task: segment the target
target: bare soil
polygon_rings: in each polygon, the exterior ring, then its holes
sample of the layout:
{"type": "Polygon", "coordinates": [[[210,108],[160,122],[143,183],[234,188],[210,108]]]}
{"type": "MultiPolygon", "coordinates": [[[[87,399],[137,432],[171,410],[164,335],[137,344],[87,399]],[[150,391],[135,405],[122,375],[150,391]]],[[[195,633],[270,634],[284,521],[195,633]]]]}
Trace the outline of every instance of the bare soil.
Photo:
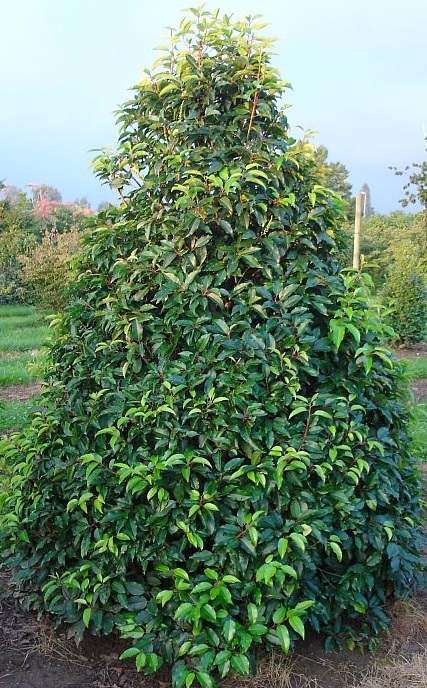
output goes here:
{"type": "Polygon", "coordinates": [[[154,678],[138,674],[131,661],[119,661],[118,657],[127,645],[118,638],[99,638],[88,635],[79,647],[67,639],[65,630],[54,628],[53,620],[48,614],[39,619],[35,613],[23,611],[14,600],[8,572],[3,570],[0,574],[0,686],[10,688],[169,688],[169,671],[162,671],[154,678]]]}
{"type": "Polygon", "coordinates": [[[15,385],[0,387],[0,400],[7,401],[25,401],[40,394],[41,390],[41,384],[37,383],[33,383],[31,384],[15,385]]]}
{"type": "Polygon", "coordinates": [[[427,397],[427,379],[423,378],[424,379],[415,379],[411,381],[411,388],[414,394],[416,401],[419,402],[425,400],[427,397]]]}

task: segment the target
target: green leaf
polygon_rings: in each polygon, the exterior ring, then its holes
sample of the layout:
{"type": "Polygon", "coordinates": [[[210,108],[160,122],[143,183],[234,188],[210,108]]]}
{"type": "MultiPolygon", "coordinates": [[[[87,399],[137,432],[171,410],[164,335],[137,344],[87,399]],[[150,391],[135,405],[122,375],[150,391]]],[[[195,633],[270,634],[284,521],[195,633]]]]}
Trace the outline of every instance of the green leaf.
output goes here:
{"type": "Polygon", "coordinates": [[[304,406],[300,406],[293,410],[289,415],[289,420],[300,413],[307,412],[308,408],[304,406]]]}
{"type": "Polygon", "coordinates": [[[226,662],[230,659],[232,653],[228,650],[222,650],[217,654],[213,663],[213,666],[218,666],[218,667],[226,662]]]}
{"type": "Polygon", "coordinates": [[[206,581],[203,581],[199,583],[192,589],[192,594],[197,594],[204,591],[209,590],[212,588],[212,583],[210,583],[206,581]]]}
{"type": "Polygon", "coordinates": [[[194,656],[200,655],[204,654],[208,649],[209,651],[209,646],[205,643],[201,643],[193,645],[192,646],[189,652],[189,655],[194,656]]]}
{"type": "Polygon", "coordinates": [[[180,657],[186,654],[192,646],[192,641],[188,640],[190,641],[185,641],[180,647],[178,651],[178,656],[180,657]]]}
{"type": "Polygon", "coordinates": [[[177,609],[174,615],[174,620],[180,620],[182,619],[187,620],[193,617],[193,611],[194,607],[192,603],[185,602],[181,604],[177,609]]]}
{"type": "Polygon", "coordinates": [[[219,202],[223,207],[227,209],[230,215],[233,213],[233,208],[232,204],[230,200],[227,196],[221,196],[219,200],[219,202]]]}
{"type": "Polygon", "coordinates": [[[214,608],[209,604],[203,604],[201,608],[201,616],[208,621],[213,622],[215,622],[217,617],[214,608]]]}
{"type": "Polygon", "coordinates": [[[161,97],[169,93],[174,91],[178,91],[180,88],[180,86],[178,82],[170,82],[160,90],[159,95],[161,97]]]}
{"type": "Polygon", "coordinates": [[[237,577],[233,575],[227,574],[222,579],[224,583],[228,583],[231,584],[235,583],[239,583],[241,582],[237,577]]]}
{"type": "Polygon", "coordinates": [[[272,619],[273,617],[273,622],[276,624],[281,624],[283,620],[287,617],[287,608],[282,606],[277,609],[274,613],[272,619]]]}
{"type": "Polygon", "coordinates": [[[252,624],[256,623],[256,622],[258,618],[258,608],[255,604],[251,603],[250,602],[247,606],[247,613],[249,622],[252,624]]]}
{"type": "Polygon", "coordinates": [[[250,666],[249,661],[246,655],[241,654],[231,655],[231,660],[230,660],[232,668],[240,675],[248,675],[250,671],[250,666]]]}
{"type": "Polygon", "coordinates": [[[393,529],[387,526],[384,526],[384,529],[387,535],[389,542],[393,537],[393,529]]]}
{"type": "Polygon", "coordinates": [[[355,326],[350,323],[346,323],[345,328],[350,332],[354,338],[357,344],[361,344],[360,343],[361,336],[359,331],[355,326]]]}
{"type": "Polygon", "coordinates": [[[185,684],[186,688],[190,688],[190,687],[193,683],[196,677],[195,673],[192,671],[191,671],[187,673],[185,680],[185,684]]]}
{"type": "Polygon", "coordinates": [[[346,327],[339,322],[335,320],[330,320],[330,327],[331,337],[336,350],[339,350],[341,344],[344,338],[346,327]]]}
{"type": "Polygon", "coordinates": [[[146,665],[148,657],[150,657],[150,655],[147,656],[146,654],[140,651],[136,656],[135,662],[137,671],[141,671],[142,668],[146,665]]]}
{"type": "Polygon", "coordinates": [[[220,295],[212,291],[209,291],[208,295],[207,293],[208,298],[222,308],[224,308],[224,303],[220,295]]]}
{"type": "Polygon", "coordinates": [[[257,570],[256,575],[256,582],[263,582],[268,585],[272,579],[275,575],[277,571],[277,567],[273,564],[265,563],[257,570]]]}
{"type": "Polygon", "coordinates": [[[252,635],[259,636],[264,635],[269,632],[268,631],[268,627],[263,624],[258,624],[254,623],[256,624],[251,624],[248,628],[249,633],[252,635]]]}
{"type": "Polygon", "coordinates": [[[288,653],[290,648],[290,637],[288,629],[285,625],[278,625],[276,630],[280,645],[282,649],[286,653],[288,653]]]}
{"type": "Polygon", "coordinates": [[[278,542],[278,551],[280,558],[284,558],[287,551],[288,545],[288,540],[285,538],[280,538],[278,542]]]}
{"type": "Polygon", "coordinates": [[[199,683],[202,688],[214,688],[215,685],[213,680],[211,676],[207,673],[206,672],[196,671],[196,677],[199,683]]]}
{"type": "Polygon", "coordinates": [[[163,608],[167,602],[172,598],[174,594],[172,590],[164,590],[159,592],[156,596],[156,600],[159,601],[162,605],[163,608]]]}
{"type": "Polygon", "coordinates": [[[90,607],[88,607],[84,610],[83,615],[83,619],[84,625],[88,628],[90,623],[91,615],[92,611],[90,607]]]}
{"type": "Polygon", "coordinates": [[[234,620],[232,619],[227,619],[224,625],[223,634],[226,641],[229,642],[233,639],[236,631],[236,625],[234,620]]]}
{"type": "Polygon", "coordinates": [[[120,659],[128,659],[137,656],[140,652],[140,650],[136,647],[131,647],[122,652],[119,658],[120,659]]]}
{"type": "Polygon", "coordinates": [[[304,611],[310,608],[315,604],[315,600],[306,600],[299,602],[295,607],[295,611],[304,611]]]}
{"type": "Polygon", "coordinates": [[[299,616],[289,616],[288,621],[291,626],[295,631],[297,633],[304,639],[305,635],[305,631],[303,622],[299,616]]]}
{"type": "Polygon", "coordinates": [[[133,596],[137,596],[139,597],[143,595],[146,591],[146,590],[145,586],[139,583],[134,582],[130,581],[126,581],[128,582],[125,582],[125,587],[128,593],[133,596]]]}
{"type": "Polygon", "coordinates": [[[304,552],[305,550],[306,544],[306,540],[304,536],[298,533],[291,533],[290,535],[290,539],[292,539],[301,551],[304,552]]]}
{"type": "Polygon", "coordinates": [[[342,560],[342,551],[340,546],[335,542],[329,542],[328,545],[336,555],[338,561],[341,562],[342,560]]]}
{"type": "Polygon", "coordinates": [[[175,688],[181,688],[184,686],[186,678],[189,672],[188,668],[183,660],[175,662],[172,668],[172,681],[175,688]]]}

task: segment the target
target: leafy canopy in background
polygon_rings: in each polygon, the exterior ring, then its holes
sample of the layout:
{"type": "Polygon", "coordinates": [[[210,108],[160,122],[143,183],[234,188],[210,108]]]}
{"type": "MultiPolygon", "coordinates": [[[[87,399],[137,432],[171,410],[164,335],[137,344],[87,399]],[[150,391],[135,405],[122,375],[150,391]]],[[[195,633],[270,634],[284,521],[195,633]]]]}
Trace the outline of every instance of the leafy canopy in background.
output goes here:
{"type": "Polygon", "coordinates": [[[26,431],[2,445],[14,473],[9,493],[3,497],[2,535],[4,558],[29,606],[48,609],[79,638],[85,630],[107,634],[116,629],[131,642],[123,656],[135,658],[137,667],[151,673],[165,661],[171,664],[176,688],[197,682],[205,688],[230,671],[247,674],[257,646],[279,646],[286,652],[307,626],[326,633],[330,644],[364,642],[388,622],[382,609],[387,596],[406,590],[419,566],[419,485],[414,459],[408,454],[400,368],[381,345],[383,334],[376,312],[368,308],[363,276],[341,270],[336,257],[343,242],[336,197],[312,181],[310,163],[296,149],[278,102],[286,85],[270,65],[270,41],[260,36],[256,20],[236,21],[200,10],[190,10],[151,73],[147,73],[119,114],[120,135],[117,153],[102,153],[95,163],[97,175],[119,189],[124,203],[94,219],[64,317],[58,321],[42,410],[26,431]]]}

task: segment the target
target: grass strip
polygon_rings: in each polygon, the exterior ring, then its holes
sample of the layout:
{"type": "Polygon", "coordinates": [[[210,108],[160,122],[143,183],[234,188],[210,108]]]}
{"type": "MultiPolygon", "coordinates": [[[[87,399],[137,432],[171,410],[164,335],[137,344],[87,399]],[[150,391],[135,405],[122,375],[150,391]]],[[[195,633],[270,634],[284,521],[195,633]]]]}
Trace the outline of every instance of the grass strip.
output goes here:
{"type": "Polygon", "coordinates": [[[40,355],[18,354],[17,356],[9,357],[0,357],[0,387],[4,386],[25,384],[33,382],[40,378],[41,374],[42,356],[40,355]]]}
{"type": "Polygon", "coordinates": [[[29,421],[31,414],[37,410],[38,404],[36,399],[31,399],[26,401],[4,401],[0,400],[0,434],[9,431],[19,430],[23,428],[25,424],[29,421]]]}
{"type": "Polygon", "coordinates": [[[427,356],[418,356],[404,359],[407,366],[407,370],[410,378],[414,379],[418,379],[427,378],[427,356]]]}
{"type": "Polygon", "coordinates": [[[412,450],[415,456],[417,456],[423,462],[427,461],[427,402],[426,401],[416,404],[412,414],[414,414],[409,426],[409,431],[412,441],[412,450]]]}
{"type": "Polygon", "coordinates": [[[14,304],[9,305],[0,305],[0,318],[8,318],[16,316],[21,317],[31,316],[38,312],[34,306],[29,306],[14,304]]]}
{"type": "Polygon", "coordinates": [[[47,318],[48,311],[39,311],[31,306],[0,306],[0,352],[25,351],[32,351],[40,348],[47,341],[49,334],[49,330],[47,318]]]}
{"type": "Polygon", "coordinates": [[[10,330],[3,330],[0,323],[0,352],[7,352],[18,351],[22,352],[29,351],[34,351],[39,349],[46,343],[48,336],[48,328],[44,326],[32,327],[22,327],[18,329],[10,330]]]}

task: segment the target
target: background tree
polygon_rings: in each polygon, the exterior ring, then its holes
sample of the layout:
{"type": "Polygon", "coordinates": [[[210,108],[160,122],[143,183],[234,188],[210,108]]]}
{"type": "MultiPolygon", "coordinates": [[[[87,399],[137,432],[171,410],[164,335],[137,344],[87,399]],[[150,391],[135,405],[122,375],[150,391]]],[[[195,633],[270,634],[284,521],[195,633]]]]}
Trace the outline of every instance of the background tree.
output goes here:
{"type": "Polygon", "coordinates": [[[70,631],[80,638],[86,628],[101,634],[117,629],[133,644],[122,656],[135,658],[138,668],[151,673],[164,661],[171,662],[174,686],[213,686],[214,674],[249,673],[249,658],[260,643],[285,650],[310,627],[327,633],[330,647],[346,638],[350,644],[365,641],[387,623],[383,608],[387,596],[406,591],[420,565],[420,486],[415,461],[408,451],[401,367],[383,347],[384,329],[368,303],[362,275],[341,271],[338,257],[342,242],[340,201],[312,178],[312,162],[293,144],[280,103],[286,85],[270,64],[271,41],[260,36],[261,26],[252,20],[237,21],[201,10],[190,10],[155,67],[136,87],[133,98],[121,108],[118,151],[100,155],[94,165],[100,179],[115,182],[124,202],[89,220],[92,228],[64,317],[58,320],[41,410],[25,433],[4,441],[2,451],[14,476],[10,493],[3,501],[0,532],[7,562],[30,606],[47,609],[73,626],[70,631]]]}
{"type": "Polygon", "coordinates": [[[84,197],[77,198],[73,203],[73,205],[86,209],[90,209],[90,204],[86,196],[82,196],[84,197]]]}
{"type": "Polygon", "coordinates": [[[425,340],[427,325],[427,289],[425,276],[421,268],[415,252],[408,247],[401,251],[393,262],[389,264],[384,285],[380,293],[381,297],[389,312],[390,321],[399,343],[412,344],[425,340]]]}
{"type": "Polygon", "coordinates": [[[90,207],[78,205],[74,203],[60,203],[57,201],[42,200],[33,205],[33,211],[39,222],[40,228],[42,233],[47,232],[61,233],[66,231],[70,231],[75,225],[81,224],[84,219],[92,214],[90,207]]]}
{"type": "MultiPolygon", "coordinates": [[[[400,211],[396,211],[385,215],[374,215],[364,222],[361,240],[361,251],[370,267],[370,272],[377,288],[381,288],[385,280],[388,267],[402,255],[410,253],[422,270],[426,271],[427,267],[426,261],[427,255],[427,237],[422,213],[416,214],[411,214],[400,211]]],[[[350,226],[349,231],[351,235],[352,228],[350,226]]]]}
{"type": "Polygon", "coordinates": [[[344,202],[344,208],[349,224],[354,223],[355,211],[355,199],[351,194],[352,187],[348,179],[349,172],[343,163],[328,161],[328,149],[322,145],[315,147],[310,140],[310,134],[305,134],[303,138],[295,143],[297,148],[310,162],[311,168],[310,172],[313,180],[313,184],[318,184],[335,192],[344,202]]]}
{"type": "Polygon", "coordinates": [[[39,184],[34,183],[26,184],[31,190],[33,201],[36,204],[45,201],[62,202],[62,196],[60,192],[56,188],[49,185],[43,183],[39,184]]]}
{"type": "Polygon", "coordinates": [[[26,303],[34,304],[38,307],[62,310],[67,302],[67,288],[73,276],[72,265],[73,259],[81,252],[82,233],[76,224],[61,233],[54,230],[44,231],[41,242],[18,255],[17,275],[19,279],[19,288],[18,292],[20,299],[26,303]]]}
{"type": "Polygon", "coordinates": [[[319,183],[328,188],[338,193],[341,198],[348,201],[351,197],[352,186],[348,178],[349,174],[347,169],[343,163],[328,161],[328,150],[325,146],[321,145],[314,148],[314,159],[318,173],[319,183]]]}
{"type": "Polygon", "coordinates": [[[20,300],[20,294],[19,290],[21,285],[18,274],[19,264],[19,256],[31,250],[36,245],[40,238],[39,225],[33,213],[33,206],[24,193],[12,187],[12,193],[8,193],[11,187],[3,186],[4,200],[0,200],[0,303],[20,300]]]}
{"type": "Polygon", "coordinates": [[[0,193],[0,230],[0,302],[27,301],[39,306],[60,307],[64,301],[64,288],[71,278],[70,261],[73,255],[78,252],[85,219],[92,212],[82,198],[83,206],[72,203],[61,203],[57,200],[48,200],[30,201],[22,190],[5,184],[0,193]]]}
{"type": "Polygon", "coordinates": [[[0,200],[8,201],[9,204],[13,205],[20,202],[22,199],[23,191],[14,185],[3,185],[0,189],[0,200]]]}
{"type": "Polygon", "coordinates": [[[112,205],[110,202],[106,201],[103,201],[98,204],[97,211],[99,213],[105,210],[112,205]]]}
{"type": "MultiPolygon", "coordinates": [[[[397,176],[406,176],[407,180],[403,187],[405,198],[401,199],[400,202],[404,208],[418,201],[427,217],[427,160],[420,163],[416,163],[406,166],[404,170],[399,170],[394,165],[389,168],[394,171],[397,176]],[[409,173],[410,169],[413,172],[409,173]]],[[[425,150],[427,151],[427,139],[424,137],[425,150]]]]}
{"type": "MultiPolygon", "coordinates": [[[[427,271],[427,235],[424,212],[414,214],[398,211],[384,215],[374,215],[364,220],[361,238],[361,252],[364,257],[366,268],[373,280],[373,284],[379,299],[386,308],[397,337],[400,342],[420,342],[425,336],[427,315],[424,308],[425,290],[424,282],[427,271]]],[[[347,224],[345,228],[350,242],[353,234],[353,225],[347,224]]],[[[347,262],[351,265],[351,256],[347,255],[347,262]]]]}

